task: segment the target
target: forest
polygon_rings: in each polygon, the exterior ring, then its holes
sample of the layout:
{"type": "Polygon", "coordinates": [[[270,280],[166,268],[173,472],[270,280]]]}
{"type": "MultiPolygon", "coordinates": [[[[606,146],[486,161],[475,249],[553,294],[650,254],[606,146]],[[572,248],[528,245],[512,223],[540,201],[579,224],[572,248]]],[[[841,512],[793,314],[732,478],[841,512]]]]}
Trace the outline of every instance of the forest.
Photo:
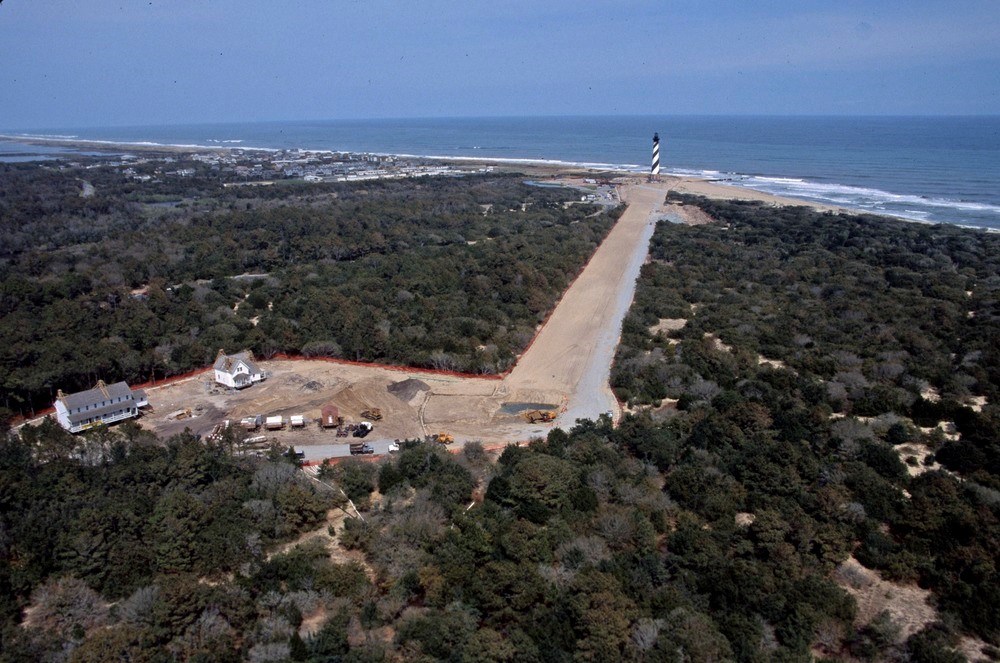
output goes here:
{"type": "Polygon", "coordinates": [[[992,236],[960,230],[756,205],[684,199],[702,207],[719,222],[703,227],[658,226],[612,373],[619,396],[635,406],[617,427],[606,416],[492,456],[474,441],[454,455],[435,445],[409,440],[398,454],[372,462],[349,460],[323,468],[310,480],[277,448],[265,459],[234,458],[227,438],[210,445],[185,436],[157,442],[130,424],[73,438],[51,423],[4,436],[0,449],[0,595],[4,596],[1,661],[140,661],[804,661],[958,662],[963,638],[975,637],[977,657],[1000,658],[1000,584],[995,561],[1000,544],[995,363],[996,247],[992,236]],[[859,605],[847,590],[861,582],[842,563],[851,556],[886,579],[930,589],[936,618],[906,636],[889,612],[858,624],[859,605]],[[687,324],[665,331],[655,327],[662,319],[685,317],[687,324]],[[309,531],[320,534],[297,546],[282,545],[309,531]]]}
{"type": "Polygon", "coordinates": [[[832,538],[834,559],[850,554],[887,578],[932,589],[945,633],[973,633],[996,646],[1000,632],[1000,579],[996,564],[1000,541],[1000,295],[1000,236],[952,227],[905,223],[878,217],[823,214],[808,209],[674,196],[674,202],[698,205],[718,222],[696,227],[662,224],[655,233],[613,368],[612,381],[618,397],[667,427],[681,427],[682,451],[651,442],[631,441],[633,452],[668,471],[667,490],[682,505],[721,515],[764,507],[782,512],[781,520],[799,531],[819,527],[821,510],[833,508],[850,526],[832,538]],[[677,454],[698,454],[700,469],[686,476],[676,471],[677,454]],[[662,329],[661,321],[681,322],[662,329]]]}
{"type": "Polygon", "coordinates": [[[269,187],[229,187],[202,169],[195,175],[140,182],[127,177],[121,169],[100,161],[79,168],[0,163],[0,407],[9,415],[26,415],[51,403],[58,388],[68,393],[93,386],[97,379],[142,383],[209,365],[220,347],[233,352],[247,347],[265,359],[278,353],[324,356],[480,373],[499,373],[509,368],[557,299],[611,227],[621,210],[580,203],[577,190],[528,186],[520,176],[498,174],[333,184],[280,181],[269,187]],[[93,187],[93,195],[81,196],[82,179],[93,187]]]}
{"type": "MultiPolygon", "coordinates": [[[[453,455],[437,445],[407,440],[399,453],[373,461],[349,460],[321,468],[314,480],[298,469],[295,454],[275,447],[262,459],[233,455],[234,438],[206,441],[186,434],[160,441],[131,423],[72,437],[51,421],[0,434],[0,661],[749,661],[893,661],[923,663],[963,661],[971,641],[979,658],[1000,660],[1000,409],[996,405],[1000,239],[986,233],[789,208],[684,197],[672,201],[702,207],[717,223],[695,227],[659,224],[612,370],[613,387],[629,411],[617,427],[605,416],[492,455],[474,441],[453,455]],[[929,589],[936,617],[911,633],[887,611],[859,623],[860,607],[849,591],[865,582],[843,562],[852,558],[892,582],[929,589]]],[[[519,180],[501,180],[526,195],[519,180]]]]}
{"type": "Polygon", "coordinates": [[[99,439],[66,438],[56,426],[6,440],[0,452],[3,539],[0,575],[5,602],[0,661],[290,661],[799,661],[814,656],[827,660],[961,661],[952,646],[965,628],[996,642],[996,612],[989,599],[989,560],[1000,526],[980,493],[939,472],[908,482],[912,505],[900,497],[901,463],[876,439],[863,441],[853,458],[832,448],[839,442],[789,442],[786,425],[766,421],[763,410],[789,404],[776,384],[762,377],[748,398],[737,392],[665,420],[633,415],[615,429],[607,418],[554,432],[524,448],[510,446],[495,462],[474,442],[455,456],[436,445],[408,442],[399,456],[376,462],[350,461],[321,469],[319,482],[309,482],[278,452],[265,460],[232,459],[224,448],[182,438],[155,443],[123,425],[99,439]],[[891,618],[855,628],[856,605],[837,581],[837,566],[861,541],[858,557],[899,577],[906,563],[934,572],[960,596],[939,590],[941,619],[902,642],[891,618]],[[334,561],[322,538],[286,550],[273,545],[323,523],[324,509],[343,507],[345,490],[362,516],[344,519],[337,546],[363,555],[363,561],[334,561]],[[32,446],[44,449],[44,462],[34,457],[32,446]],[[929,545],[945,554],[929,557],[929,545]],[[880,525],[891,519],[891,536],[880,525]]]}

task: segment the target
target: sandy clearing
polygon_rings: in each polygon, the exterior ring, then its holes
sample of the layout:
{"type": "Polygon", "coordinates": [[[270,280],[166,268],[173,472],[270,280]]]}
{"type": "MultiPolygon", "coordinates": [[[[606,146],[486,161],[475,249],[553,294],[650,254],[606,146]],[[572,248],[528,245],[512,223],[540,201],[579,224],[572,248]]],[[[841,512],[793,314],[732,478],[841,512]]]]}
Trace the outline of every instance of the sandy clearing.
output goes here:
{"type": "Polygon", "coordinates": [[[982,412],[983,408],[987,405],[987,398],[984,396],[973,396],[968,399],[966,406],[976,412],[982,412]]]}
{"type": "MultiPolygon", "coordinates": [[[[787,365],[781,360],[769,359],[758,354],[757,359],[758,365],[763,366],[768,366],[775,369],[787,369],[787,365]]],[[[792,372],[795,373],[794,369],[792,372]]]]}
{"type": "Polygon", "coordinates": [[[692,205],[670,204],[664,206],[663,210],[667,220],[682,223],[688,225],[703,225],[713,223],[714,219],[700,208],[692,205]]]}
{"type": "Polygon", "coordinates": [[[932,593],[915,585],[904,585],[887,581],[881,578],[879,573],[863,566],[852,556],[843,562],[834,573],[835,579],[846,591],[854,597],[858,607],[856,622],[860,625],[867,625],[879,614],[884,611],[888,613],[893,623],[899,627],[898,642],[902,642],[936,619],[936,610],[927,602],[932,593]]]}
{"type": "MultiPolygon", "coordinates": [[[[939,618],[937,611],[929,602],[932,593],[915,585],[896,583],[884,580],[878,572],[865,567],[851,555],[834,572],[834,580],[855,599],[858,608],[856,625],[867,625],[884,611],[888,614],[893,624],[899,627],[897,642],[902,643],[912,635],[939,618]]],[[[989,660],[982,652],[987,643],[977,638],[965,636],[960,639],[957,648],[970,661],[976,662],[989,660]]]]}
{"type": "Polygon", "coordinates": [[[925,460],[934,453],[931,448],[924,444],[916,442],[909,442],[894,447],[894,449],[900,456],[906,467],[909,476],[918,476],[929,471],[935,471],[943,469],[941,465],[935,461],[928,465],[925,460]],[[916,459],[916,465],[912,465],[906,461],[910,458],[916,459]]]}
{"type": "Polygon", "coordinates": [[[649,327],[649,332],[652,336],[658,333],[665,333],[682,329],[687,324],[687,320],[682,318],[675,319],[665,318],[661,318],[656,325],[649,327]]]}
{"type": "Polygon", "coordinates": [[[503,378],[447,375],[413,369],[320,360],[282,360],[261,362],[269,379],[238,393],[215,386],[209,371],[169,385],[147,389],[153,410],[142,418],[142,425],[166,436],[188,429],[197,434],[208,434],[221,421],[251,415],[304,415],[309,423],[303,429],[254,433],[306,452],[308,460],[348,455],[349,438],[337,438],[334,432],[317,426],[321,406],[333,402],[348,421],[360,421],[364,408],[381,407],[384,416],[368,439],[379,453],[384,453],[390,441],[444,432],[455,436],[457,445],[474,439],[488,444],[521,441],[546,435],[554,426],[572,427],[576,420],[611,413],[616,421],[622,413],[608,383],[623,320],[631,304],[639,272],[648,252],[649,242],[657,222],[705,223],[710,220],[686,206],[664,204],[667,191],[679,185],[686,191],[729,198],[760,199],[777,204],[804,204],[741,189],[671,178],[653,184],[634,177],[626,179],[617,196],[629,206],[575,281],[571,284],[512,371],[503,378]],[[528,424],[517,413],[522,405],[529,409],[547,407],[559,412],[556,422],[528,424]],[[388,390],[391,385],[409,379],[421,380],[429,387],[405,402],[388,390]],[[189,408],[193,414],[180,420],[166,416],[189,408]]]}

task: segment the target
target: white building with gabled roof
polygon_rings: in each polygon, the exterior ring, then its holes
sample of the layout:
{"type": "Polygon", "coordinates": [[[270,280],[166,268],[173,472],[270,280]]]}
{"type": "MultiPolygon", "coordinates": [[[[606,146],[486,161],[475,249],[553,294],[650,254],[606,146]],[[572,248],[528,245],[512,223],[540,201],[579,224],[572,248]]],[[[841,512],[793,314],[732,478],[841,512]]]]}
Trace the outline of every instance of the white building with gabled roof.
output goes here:
{"type": "Polygon", "coordinates": [[[138,409],[147,404],[146,393],[140,390],[134,392],[125,381],[107,385],[101,379],[94,388],[66,395],[59,389],[54,405],[57,421],[67,430],[74,433],[138,416],[138,409]]]}
{"type": "Polygon", "coordinates": [[[247,350],[231,355],[225,354],[224,350],[220,349],[213,366],[216,382],[230,388],[242,389],[265,379],[266,375],[257,365],[252,352],[247,350]]]}

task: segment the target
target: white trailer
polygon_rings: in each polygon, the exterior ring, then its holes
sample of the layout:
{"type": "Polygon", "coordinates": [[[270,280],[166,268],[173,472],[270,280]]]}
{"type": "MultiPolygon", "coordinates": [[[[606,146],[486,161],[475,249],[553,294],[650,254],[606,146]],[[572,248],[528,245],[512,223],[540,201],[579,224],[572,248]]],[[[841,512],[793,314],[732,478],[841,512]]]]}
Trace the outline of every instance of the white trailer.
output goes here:
{"type": "Polygon", "coordinates": [[[270,416],[266,418],[265,425],[266,429],[271,430],[278,430],[284,428],[284,420],[282,416],[278,415],[279,416],[270,416]]]}

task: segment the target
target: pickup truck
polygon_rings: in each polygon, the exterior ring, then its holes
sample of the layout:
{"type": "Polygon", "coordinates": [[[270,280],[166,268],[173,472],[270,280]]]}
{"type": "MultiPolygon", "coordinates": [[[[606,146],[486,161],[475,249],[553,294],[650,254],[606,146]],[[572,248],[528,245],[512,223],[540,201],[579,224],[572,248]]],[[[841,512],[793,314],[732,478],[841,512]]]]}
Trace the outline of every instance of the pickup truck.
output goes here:
{"type": "Polygon", "coordinates": [[[367,443],[351,443],[349,446],[351,455],[374,454],[374,449],[371,444],[367,443]]]}

